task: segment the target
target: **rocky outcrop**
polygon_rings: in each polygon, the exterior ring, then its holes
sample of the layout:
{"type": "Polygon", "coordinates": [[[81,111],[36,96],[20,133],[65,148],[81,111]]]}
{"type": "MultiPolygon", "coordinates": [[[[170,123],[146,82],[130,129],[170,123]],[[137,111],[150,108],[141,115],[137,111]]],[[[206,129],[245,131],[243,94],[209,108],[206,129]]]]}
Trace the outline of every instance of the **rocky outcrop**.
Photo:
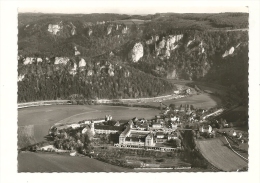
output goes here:
{"type": "Polygon", "coordinates": [[[146,44],[149,45],[153,43],[153,41],[154,40],[150,39],[146,41],[146,44]]]}
{"type": "Polygon", "coordinates": [[[88,76],[92,76],[94,72],[92,71],[94,70],[88,70],[87,75],[88,76]]]}
{"type": "Polygon", "coordinates": [[[58,35],[56,34],[64,27],[59,25],[60,24],[49,24],[48,27],[48,31],[54,35],[58,35]]]}
{"type": "Polygon", "coordinates": [[[26,57],[23,61],[24,66],[25,65],[31,64],[36,60],[32,57],[26,57]]]}
{"type": "Polygon", "coordinates": [[[128,70],[124,72],[124,77],[129,77],[130,76],[130,72],[128,70]]]}
{"type": "Polygon", "coordinates": [[[105,24],[105,21],[100,21],[102,22],[97,21],[96,24],[99,25],[105,24]]]}
{"type": "Polygon", "coordinates": [[[85,67],[86,66],[86,62],[82,57],[81,60],[79,62],[79,67],[85,67]]]}
{"type": "Polygon", "coordinates": [[[91,36],[93,32],[92,29],[89,29],[88,31],[88,35],[91,36]]]}
{"type": "Polygon", "coordinates": [[[69,58],[67,57],[55,57],[55,62],[54,63],[55,65],[60,64],[66,65],[69,61],[69,58]]]}
{"type": "Polygon", "coordinates": [[[78,51],[76,46],[74,46],[75,54],[75,56],[80,55],[80,52],[78,51]]]}
{"type": "Polygon", "coordinates": [[[37,63],[44,61],[42,59],[42,58],[37,58],[37,63]]]}
{"type": "Polygon", "coordinates": [[[112,30],[113,26],[112,28],[112,25],[109,25],[107,28],[107,35],[111,34],[112,30]]]}
{"type": "Polygon", "coordinates": [[[18,79],[18,82],[23,80],[25,76],[26,75],[20,75],[22,74],[19,75],[17,81],[18,79]]]}
{"type": "Polygon", "coordinates": [[[129,30],[127,26],[125,26],[122,30],[122,34],[127,34],[128,30],[129,30]]]}
{"type": "Polygon", "coordinates": [[[231,47],[229,50],[225,51],[225,52],[222,56],[223,58],[229,55],[233,54],[234,50],[235,50],[234,47],[231,47]]]}
{"type": "Polygon", "coordinates": [[[162,39],[158,44],[159,45],[155,45],[155,50],[156,56],[160,56],[161,59],[167,58],[168,59],[170,57],[171,53],[170,51],[174,50],[178,47],[177,43],[178,43],[181,38],[182,40],[183,35],[177,35],[173,36],[171,35],[165,38],[164,36],[162,39]]]}
{"type": "Polygon", "coordinates": [[[70,23],[72,27],[71,32],[72,35],[75,35],[76,33],[76,28],[71,21],[70,23]]]}
{"type": "Polygon", "coordinates": [[[174,50],[175,46],[175,43],[179,42],[180,38],[181,40],[183,36],[182,34],[180,35],[176,35],[174,36],[170,35],[167,40],[166,43],[166,49],[169,50],[174,50]]]}
{"type": "Polygon", "coordinates": [[[115,72],[114,74],[114,69],[113,68],[109,68],[108,71],[108,75],[112,77],[113,75],[114,77],[115,72]]]}
{"type": "Polygon", "coordinates": [[[195,41],[195,37],[192,41],[191,39],[187,44],[187,47],[193,42],[195,41]]]}
{"type": "Polygon", "coordinates": [[[140,43],[136,43],[133,48],[130,52],[129,55],[130,59],[134,62],[138,62],[140,59],[141,58],[143,57],[143,45],[139,42],[140,43]]]}
{"type": "Polygon", "coordinates": [[[201,42],[198,47],[199,47],[199,54],[201,54],[205,52],[205,50],[203,46],[203,41],[201,41],[201,42]]]}
{"type": "Polygon", "coordinates": [[[156,42],[159,40],[159,36],[158,35],[154,35],[153,37],[152,35],[152,39],[155,43],[156,42]]]}

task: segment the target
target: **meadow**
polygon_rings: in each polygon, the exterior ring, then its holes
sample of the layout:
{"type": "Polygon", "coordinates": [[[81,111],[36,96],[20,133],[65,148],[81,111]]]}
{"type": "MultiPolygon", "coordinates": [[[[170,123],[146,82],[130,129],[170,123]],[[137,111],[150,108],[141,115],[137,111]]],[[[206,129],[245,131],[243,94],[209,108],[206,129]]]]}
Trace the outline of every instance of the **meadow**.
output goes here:
{"type": "Polygon", "coordinates": [[[235,171],[239,169],[249,166],[247,162],[237,155],[230,149],[229,148],[226,143],[224,143],[221,139],[217,138],[210,140],[197,140],[196,143],[202,155],[213,165],[219,169],[223,170],[224,171],[235,171]]]}

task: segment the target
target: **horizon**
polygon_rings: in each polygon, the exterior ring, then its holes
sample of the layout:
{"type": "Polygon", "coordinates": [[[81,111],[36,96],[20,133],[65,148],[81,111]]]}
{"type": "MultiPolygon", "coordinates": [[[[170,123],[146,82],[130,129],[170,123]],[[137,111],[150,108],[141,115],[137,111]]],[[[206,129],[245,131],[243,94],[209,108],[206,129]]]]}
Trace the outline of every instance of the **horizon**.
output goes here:
{"type": "Polygon", "coordinates": [[[75,7],[70,8],[66,7],[57,8],[43,7],[20,7],[17,9],[18,13],[25,13],[58,14],[116,14],[139,15],[146,15],[160,13],[168,13],[185,14],[189,13],[198,14],[203,14],[226,13],[249,13],[248,11],[248,7],[240,6],[242,7],[222,7],[218,6],[212,7],[180,7],[182,6],[176,7],[167,7],[163,6],[155,7],[151,6],[141,7],[142,6],[136,7],[127,7],[129,6],[121,7],[106,7],[106,8],[95,6],[93,6],[88,9],[75,7]],[[160,10],[158,12],[158,9],[162,9],[160,10]]]}

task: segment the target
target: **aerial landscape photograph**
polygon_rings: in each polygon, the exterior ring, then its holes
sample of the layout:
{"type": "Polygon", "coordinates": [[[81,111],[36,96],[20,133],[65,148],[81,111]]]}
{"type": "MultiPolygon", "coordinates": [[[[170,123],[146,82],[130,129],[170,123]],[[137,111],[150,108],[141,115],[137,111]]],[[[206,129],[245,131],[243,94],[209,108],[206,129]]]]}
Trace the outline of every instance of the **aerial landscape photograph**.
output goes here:
{"type": "Polygon", "coordinates": [[[44,173],[63,172],[247,172],[249,168],[249,117],[248,112],[249,98],[248,83],[249,67],[249,13],[246,7],[237,7],[237,11],[221,11],[210,12],[206,9],[199,12],[192,11],[180,13],[174,11],[160,12],[159,8],[148,13],[116,11],[100,12],[89,10],[87,14],[76,10],[67,12],[61,8],[56,11],[44,11],[27,8],[18,8],[17,17],[17,114],[17,173],[40,172],[44,173]]]}

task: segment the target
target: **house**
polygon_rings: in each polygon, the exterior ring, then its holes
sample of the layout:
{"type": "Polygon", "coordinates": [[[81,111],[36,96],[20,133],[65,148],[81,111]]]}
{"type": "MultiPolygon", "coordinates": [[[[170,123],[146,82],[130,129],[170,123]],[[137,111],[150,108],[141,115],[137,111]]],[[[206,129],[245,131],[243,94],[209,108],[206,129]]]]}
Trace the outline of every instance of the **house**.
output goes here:
{"type": "Polygon", "coordinates": [[[157,129],[163,128],[162,127],[161,123],[153,123],[152,126],[152,128],[157,129]]]}
{"type": "Polygon", "coordinates": [[[205,128],[203,124],[199,129],[200,132],[203,133],[212,133],[212,127],[209,125],[206,127],[205,128]]]}
{"type": "Polygon", "coordinates": [[[176,124],[178,123],[171,123],[171,128],[174,130],[176,130],[178,125],[176,124]]]}
{"type": "Polygon", "coordinates": [[[169,134],[168,135],[168,140],[173,139],[177,139],[178,137],[177,133],[173,132],[175,133],[169,134]]]}
{"type": "Polygon", "coordinates": [[[114,126],[120,126],[120,125],[119,121],[117,121],[114,126]]]}
{"type": "Polygon", "coordinates": [[[160,138],[161,139],[165,137],[164,133],[162,132],[157,132],[156,134],[156,138],[160,138]]]}
{"type": "Polygon", "coordinates": [[[110,115],[105,115],[105,121],[111,121],[112,120],[112,116],[110,115]]]}
{"type": "Polygon", "coordinates": [[[73,129],[80,128],[80,124],[70,124],[72,125],[67,125],[67,126],[72,128],[73,129]]]}

